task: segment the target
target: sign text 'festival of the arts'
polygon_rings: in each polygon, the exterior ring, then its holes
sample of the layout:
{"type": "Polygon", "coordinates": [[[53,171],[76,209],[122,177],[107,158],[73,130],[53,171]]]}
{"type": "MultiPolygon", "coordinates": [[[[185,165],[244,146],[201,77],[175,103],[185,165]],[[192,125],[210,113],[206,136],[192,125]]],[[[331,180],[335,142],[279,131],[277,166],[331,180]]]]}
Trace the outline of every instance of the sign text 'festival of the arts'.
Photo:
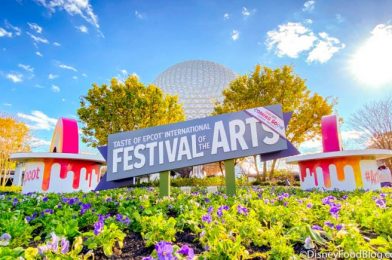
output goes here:
{"type": "Polygon", "coordinates": [[[180,168],[254,155],[280,151],[287,148],[287,141],[285,137],[285,127],[280,104],[271,106],[254,108],[242,111],[172,124],[109,135],[108,142],[108,171],[107,180],[111,181],[180,168]]]}

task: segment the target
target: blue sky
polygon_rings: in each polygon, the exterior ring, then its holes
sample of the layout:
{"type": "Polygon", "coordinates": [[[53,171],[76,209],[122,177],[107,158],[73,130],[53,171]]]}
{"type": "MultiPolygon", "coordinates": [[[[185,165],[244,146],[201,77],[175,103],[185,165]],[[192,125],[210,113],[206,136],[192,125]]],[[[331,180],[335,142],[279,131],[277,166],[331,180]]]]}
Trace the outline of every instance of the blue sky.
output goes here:
{"type": "MultiPolygon", "coordinates": [[[[220,63],[240,74],[249,73],[257,63],[275,68],[286,64],[293,65],[297,74],[306,79],[310,89],[324,96],[336,97],[338,101],[337,112],[347,121],[352,113],[364,104],[382,98],[387,94],[392,94],[392,1],[335,1],[331,0],[289,1],[126,1],[52,0],[6,0],[0,5],[0,112],[16,116],[31,126],[35,151],[46,150],[57,117],[76,117],[80,96],[85,95],[92,83],[108,83],[111,77],[123,78],[127,74],[136,73],[144,83],[151,83],[158,74],[173,64],[190,59],[204,59],[220,63]]],[[[357,135],[346,123],[343,127],[343,138],[355,139],[357,135]]],[[[314,148],[314,142],[307,142],[308,148],[314,148]]]]}

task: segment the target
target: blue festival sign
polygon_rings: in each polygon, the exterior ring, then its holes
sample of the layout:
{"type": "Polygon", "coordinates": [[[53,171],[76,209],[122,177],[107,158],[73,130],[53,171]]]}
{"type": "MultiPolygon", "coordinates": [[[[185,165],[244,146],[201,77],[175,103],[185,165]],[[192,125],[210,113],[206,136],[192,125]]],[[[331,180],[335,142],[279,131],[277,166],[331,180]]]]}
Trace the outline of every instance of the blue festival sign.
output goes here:
{"type": "Polygon", "coordinates": [[[274,154],[277,159],[282,154],[288,154],[292,155],[298,153],[286,139],[285,132],[285,124],[290,116],[284,118],[280,104],[271,106],[254,108],[241,111],[182,122],[109,135],[107,151],[105,147],[101,148],[106,159],[108,167],[105,181],[114,181],[127,179],[138,176],[186,167],[260,154],[274,154]],[[283,153],[288,147],[291,152],[283,153]]]}

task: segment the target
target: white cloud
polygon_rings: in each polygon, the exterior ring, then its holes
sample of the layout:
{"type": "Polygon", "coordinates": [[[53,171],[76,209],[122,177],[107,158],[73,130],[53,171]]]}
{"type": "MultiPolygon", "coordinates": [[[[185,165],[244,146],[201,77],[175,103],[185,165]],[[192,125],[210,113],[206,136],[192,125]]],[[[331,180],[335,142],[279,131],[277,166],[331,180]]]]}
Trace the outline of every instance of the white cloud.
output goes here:
{"type": "Polygon", "coordinates": [[[74,27],[77,28],[80,32],[84,33],[88,33],[88,29],[85,25],[82,25],[74,27]]]}
{"type": "Polygon", "coordinates": [[[42,112],[40,111],[32,111],[32,113],[31,114],[17,113],[17,116],[28,121],[28,126],[33,130],[48,130],[53,129],[56,124],[57,120],[48,116],[42,112]]]}
{"type": "Polygon", "coordinates": [[[62,102],[65,102],[67,100],[64,98],[62,98],[62,102]]]}
{"type": "Polygon", "coordinates": [[[35,23],[28,23],[29,26],[31,30],[35,31],[37,33],[41,34],[43,30],[43,28],[37,24],[35,23]]]}
{"type": "Polygon", "coordinates": [[[42,37],[36,36],[28,32],[27,33],[35,43],[40,43],[47,44],[50,42],[47,39],[42,37]]]}
{"type": "Polygon", "coordinates": [[[41,89],[45,87],[39,84],[35,84],[34,87],[37,88],[41,88],[41,89]]]}
{"type": "Polygon", "coordinates": [[[320,33],[319,34],[319,38],[315,46],[312,50],[308,55],[307,60],[307,62],[312,62],[317,61],[321,63],[324,63],[331,59],[334,54],[345,47],[345,44],[342,43],[336,38],[328,36],[328,34],[324,32],[320,33]]]}
{"type": "Polygon", "coordinates": [[[313,0],[309,0],[305,2],[302,10],[305,12],[310,12],[314,10],[315,6],[315,1],[313,0]]]}
{"type": "Polygon", "coordinates": [[[28,72],[32,73],[34,72],[34,68],[29,65],[22,64],[18,64],[18,68],[19,67],[23,69],[28,72]]]}
{"type": "Polygon", "coordinates": [[[301,152],[302,153],[306,154],[307,153],[317,153],[322,151],[322,142],[320,138],[315,138],[304,142],[300,144],[299,149],[301,152]]]}
{"type": "Polygon", "coordinates": [[[79,71],[75,68],[71,66],[63,64],[60,64],[57,66],[63,69],[71,70],[75,72],[79,71]]]}
{"type": "Polygon", "coordinates": [[[11,38],[13,34],[5,29],[1,27],[0,28],[0,37],[6,37],[11,38]]]}
{"type": "Polygon", "coordinates": [[[122,76],[127,76],[129,74],[127,70],[125,69],[121,69],[120,72],[124,75],[122,76]]]}
{"type": "Polygon", "coordinates": [[[30,142],[30,146],[33,148],[44,147],[42,146],[46,147],[50,146],[51,142],[47,140],[38,138],[36,137],[31,137],[30,142]]]}
{"type": "Polygon", "coordinates": [[[239,39],[239,34],[240,34],[238,30],[233,30],[231,36],[232,40],[235,41],[239,39]]]}
{"type": "Polygon", "coordinates": [[[275,53],[280,57],[284,56],[288,56],[292,58],[297,58],[300,53],[308,50],[312,48],[313,44],[317,38],[312,31],[304,26],[300,23],[290,23],[279,25],[277,30],[268,31],[267,36],[266,45],[269,50],[275,48],[275,53]]]}
{"type": "Polygon", "coordinates": [[[224,13],[223,17],[225,21],[226,20],[229,20],[230,18],[230,17],[229,13],[224,13]]]}
{"type": "Polygon", "coordinates": [[[77,80],[79,78],[77,76],[73,76],[72,79],[77,80]]]}
{"type": "Polygon", "coordinates": [[[338,23],[342,23],[346,20],[345,19],[341,14],[336,14],[336,16],[335,16],[338,23]]]}
{"type": "Polygon", "coordinates": [[[8,73],[6,76],[6,78],[10,80],[15,83],[18,83],[23,81],[23,75],[19,73],[8,73]]]}
{"type": "Polygon", "coordinates": [[[48,79],[51,80],[58,78],[58,75],[54,74],[50,74],[52,73],[48,74],[48,79]]]}
{"type": "Polygon", "coordinates": [[[38,51],[37,51],[34,53],[38,56],[43,57],[42,53],[38,51]]]}
{"type": "Polygon", "coordinates": [[[92,6],[88,0],[35,0],[40,4],[46,8],[51,12],[54,13],[58,10],[62,10],[66,11],[69,15],[73,16],[74,15],[78,15],[82,17],[86,21],[93,25],[99,30],[98,16],[94,14],[92,6]]]}
{"type": "Polygon", "coordinates": [[[22,31],[21,30],[19,27],[13,25],[6,20],[5,21],[5,26],[9,31],[10,29],[9,33],[11,33],[11,35],[6,37],[13,37],[14,35],[16,36],[20,36],[22,31]],[[10,32],[11,31],[13,32],[10,32]]]}
{"type": "Polygon", "coordinates": [[[135,17],[137,17],[139,19],[145,19],[146,18],[145,14],[141,13],[137,10],[136,9],[134,13],[135,17]]]}
{"type": "Polygon", "coordinates": [[[248,8],[244,7],[242,7],[242,9],[241,13],[245,18],[253,15],[256,13],[256,9],[249,10],[248,8]]]}
{"type": "Polygon", "coordinates": [[[359,131],[353,130],[348,130],[346,131],[342,131],[341,134],[341,138],[344,140],[357,140],[362,138],[364,134],[364,133],[359,131]]]}
{"type": "Polygon", "coordinates": [[[3,106],[11,107],[13,105],[10,103],[3,103],[3,106]]]}
{"type": "Polygon", "coordinates": [[[307,62],[316,62],[324,63],[331,59],[334,54],[346,46],[338,39],[330,36],[325,32],[322,32],[317,35],[309,28],[301,23],[290,23],[279,25],[277,29],[269,31],[267,33],[266,45],[268,50],[273,50],[279,57],[286,56],[293,58],[298,58],[301,53],[308,52],[307,62]]]}
{"type": "Polygon", "coordinates": [[[56,93],[60,92],[60,87],[56,85],[52,85],[51,88],[52,91],[56,93]]]}
{"type": "Polygon", "coordinates": [[[57,42],[53,42],[53,45],[57,47],[60,47],[61,45],[61,44],[57,42]]]}
{"type": "Polygon", "coordinates": [[[82,73],[83,78],[84,77],[87,77],[87,74],[86,73],[82,73]]]}

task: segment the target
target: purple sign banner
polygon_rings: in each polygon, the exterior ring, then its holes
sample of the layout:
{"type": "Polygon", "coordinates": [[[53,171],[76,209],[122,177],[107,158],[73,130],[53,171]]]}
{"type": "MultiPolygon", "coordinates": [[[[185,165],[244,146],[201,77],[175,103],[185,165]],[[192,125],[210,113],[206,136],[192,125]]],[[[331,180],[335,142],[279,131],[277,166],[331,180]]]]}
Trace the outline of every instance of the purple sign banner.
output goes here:
{"type": "Polygon", "coordinates": [[[113,134],[108,136],[107,159],[108,171],[106,175],[107,181],[121,180],[133,177],[175,169],[260,154],[279,154],[290,146],[285,137],[285,119],[280,105],[271,105],[242,111],[186,121],[178,123],[113,134]]]}

